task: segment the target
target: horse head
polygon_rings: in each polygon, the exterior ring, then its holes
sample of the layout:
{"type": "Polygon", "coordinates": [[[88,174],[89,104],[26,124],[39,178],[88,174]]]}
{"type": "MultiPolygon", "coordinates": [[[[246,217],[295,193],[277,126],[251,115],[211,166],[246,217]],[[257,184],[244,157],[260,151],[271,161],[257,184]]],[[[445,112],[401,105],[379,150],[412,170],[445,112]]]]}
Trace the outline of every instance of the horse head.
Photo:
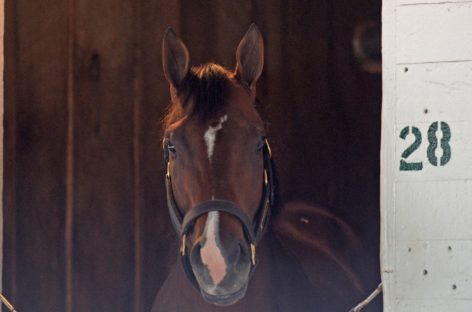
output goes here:
{"type": "Polygon", "coordinates": [[[256,25],[252,25],[239,43],[236,53],[236,67],[234,71],[230,71],[216,64],[210,63],[190,68],[189,52],[181,39],[170,28],[166,31],[163,41],[163,67],[165,76],[170,85],[171,104],[164,122],[164,149],[167,172],[166,182],[169,211],[173,224],[181,239],[181,258],[188,277],[199,290],[206,301],[219,305],[233,304],[245,295],[248,283],[256,265],[256,247],[267,225],[273,193],[270,151],[265,135],[264,124],[255,108],[256,94],[256,83],[261,74],[263,66],[263,39],[256,25]]]}

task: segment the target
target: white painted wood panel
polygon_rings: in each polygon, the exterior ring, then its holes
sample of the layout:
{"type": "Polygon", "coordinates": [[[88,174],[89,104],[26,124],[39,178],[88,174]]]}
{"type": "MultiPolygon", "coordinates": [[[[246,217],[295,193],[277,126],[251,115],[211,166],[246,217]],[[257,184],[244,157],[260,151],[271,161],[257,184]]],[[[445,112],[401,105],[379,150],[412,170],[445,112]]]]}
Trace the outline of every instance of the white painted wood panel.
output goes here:
{"type": "Polygon", "coordinates": [[[466,2],[462,3],[446,3],[435,5],[425,5],[401,6],[396,9],[396,55],[398,63],[413,63],[436,62],[457,61],[472,60],[472,29],[471,25],[472,17],[472,2],[466,2]]]}
{"type": "MultiPolygon", "coordinates": [[[[381,241],[382,277],[384,285],[384,311],[472,312],[472,1],[404,0],[384,0],[382,21],[383,75],[382,135],[381,154],[381,241]],[[451,131],[450,145],[452,158],[443,166],[434,166],[428,159],[428,130],[433,122],[447,122],[451,131]],[[414,152],[405,159],[402,154],[414,141],[415,137],[411,134],[402,139],[399,133],[406,127],[417,127],[422,137],[422,142],[414,152]],[[400,171],[400,159],[410,162],[422,162],[422,170],[400,171]]],[[[437,131],[429,136],[441,140],[444,133],[437,131]]],[[[434,152],[435,157],[441,157],[443,153],[441,147],[434,152]]]]}
{"type": "Polygon", "coordinates": [[[422,64],[400,65],[396,66],[397,87],[396,122],[402,123],[413,122],[430,122],[439,120],[458,121],[467,119],[472,103],[472,62],[452,62],[450,63],[432,63],[422,64]]]}
{"type": "Polygon", "coordinates": [[[450,300],[446,299],[440,300],[434,299],[426,300],[398,300],[396,304],[398,311],[407,312],[429,312],[433,311],[452,312],[471,312],[472,300],[456,300],[452,306],[450,300]]]}
{"type": "Polygon", "coordinates": [[[381,145],[381,171],[380,192],[381,236],[381,269],[383,288],[383,302],[385,311],[395,311],[394,309],[396,302],[394,271],[395,267],[395,233],[393,225],[395,220],[394,197],[394,181],[393,177],[395,172],[395,141],[396,137],[395,128],[396,82],[396,42],[395,38],[396,22],[396,0],[383,0],[382,13],[382,53],[383,67],[382,79],[383,91],[382,114],[381,145]]]}
{"type": "MultiPolygon", "coordinates": [[[[472,180],[462,180],[452,181],[444,180],[442,181],[410,181],[396,182],[395,187],[396,209],[395,242],[408,241],[451,240],[472,240],[472,228],[471,224],[472,216],[472,180]]],[[[470,265],[472,265],[472,254],[470,258],[470,265]]]]}
{"type": "Polygon", "coordinates": [[[434,4],[453,3],[472,2],[471,0],[397,0],[397,5],[400,6],[419,5],[430,4],[434,4]]]}
{"type": "MultiPolygon", "coordinates": [[[[396,260],[398,267],[398,272],[395,276],[397,288],[397,297],[401,300],[421,300],[426,302],[430,300],[449,300],[450,307],[454,307],[456,301],[463,300],[470,300],[472,297],[472,279],[470,279],[470,273],[472,270],[472,261],[464,261],[464,259],[472,259],[472,240],[437,240],[433,241],[418,240],[414,241],[403,241],[398,243],[397,247],[396,260]]],[[[451,311],[449,309],[441,311],[451,311]]],[[[435,309],[431,311],[439,311],[435,309]]]]}

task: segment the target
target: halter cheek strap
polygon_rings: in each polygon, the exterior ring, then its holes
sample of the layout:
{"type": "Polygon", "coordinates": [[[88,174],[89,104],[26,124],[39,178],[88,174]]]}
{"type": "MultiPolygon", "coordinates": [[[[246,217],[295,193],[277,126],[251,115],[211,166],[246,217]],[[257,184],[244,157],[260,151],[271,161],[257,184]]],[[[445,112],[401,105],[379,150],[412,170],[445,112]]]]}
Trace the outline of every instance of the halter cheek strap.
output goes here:
{"type": "Polygon", "coordinates": [[[198,283],[191,267],[190,261],[186,252],[186,238],[197,218],[209,212],[216,211],[224,212],[232,215],[238,219],[243,226],[245,235],[250,247],[251,257],[251,276],[253,272],[256,264],[256,247],[265,232],[267,228],[271,210],[274,200],[274,191],[271,150],[267,140],[265,140],[263,150],[264,172],[264,181],[262,198],[254,220],[250,219],[247,214],[243,211],[233,202],[224,200],[212,200],[201,203],[190,210],[184,215],[179,208],[175,200],[172,185],[169,158],[169,152],[167,146],[168,142],[164,139],[163,143],[164,151],[164,162],[167,168],[166,179],[166,183],[167,203],[172,224],[174,228],[180,237],[181,241],[180,252],[184,269],[188,277],[194,286],[199,288],[198,283]]]}

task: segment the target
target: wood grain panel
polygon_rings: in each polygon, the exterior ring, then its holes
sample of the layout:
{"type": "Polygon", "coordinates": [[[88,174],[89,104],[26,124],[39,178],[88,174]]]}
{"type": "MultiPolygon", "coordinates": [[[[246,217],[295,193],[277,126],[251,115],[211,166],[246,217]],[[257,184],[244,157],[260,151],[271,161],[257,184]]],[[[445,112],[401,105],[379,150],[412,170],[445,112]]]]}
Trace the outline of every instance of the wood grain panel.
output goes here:
{"type": "MultiPolygon", "coordinates": [[[[354,2],[346,0],[339,0],[330,3],[331,20],[330,53],[330,59],[329,66],[332,71],[329,77],[329,84],[332,108],[335,112],[336,144],[333,154],[335,161],[335,171],[331,173],[335,178],[336,185],[333,204],[334,212],[349,222],[361,239],[363,257],[355,260],[356,268],[366,289],[375,289],[380,281],[378,256],[379,252],[379,183],[380,117],[382,92],[381,87],[381,75],[368,74],[362,71],[353,54],[352,45],[352,39],[354,30],[357,25],[367,22],[375,22],[380,24],[380,1],[368,0],[360,2],[354,2]]],[[[380,298],[371,304],[372,309],[381,309],[381,302],[380,298]]]]}
{"type": "Polygon", "coordinates": [[[140,122],[139,133],[139,148],[141,207],[140,223],[142,237],[141,244],[142,257],[141,272],[142,304],[139,311],[150,311],[154,298],[167,276],[171,266],[177,259],[177,237],[169,221],[170,219],[167,209],[164,181],[165,170],[163,166],[161,121],[167,106],[170,100],[168,83],[163,76],[161,56],[161,43],[164,32],[167,27],[171,27],[180,34],[180,1],[146,1],[140,1],[142,9],[141,39],[142,59],[142,103],[139,118],[140,122]]]}
{"type": "Polygon", "coordinates": [[[12,151],[13,159],[6,159],[7,165],[14,164],[6,172],[5,183],[12,192],[6,202],[6,216],[15,215],[6,228],[13,231],[14,245],[6,246],[14,249],[13,259],[6,263],[5,271],[16,275],[10,277],[10,283],[16,292],[13,297],[18,310],[31,311],[57,311],[64,310],[64,257],[63,246],[65,190],[65,158],[67,110],[66,103],[67,50],[67,15],[63,15],[67,4],[62,1],[47,0],[39,2],[21,1],[8,4],[10,15],[7,20],[8,29],[14,31],[6,37],[15,36],[7,48],[8,53],[14,53],[14,57],[7,59],[8,70],[15,70],[6,74],[8,91],[7,104],[7,117],[6,152],[12,151]]]}
{"type": "Polygon", "coordinates": [[[222,25],[216,24],[216,16],[217,8],[212,0],[204,2],[188,1],[180,6],[180,33],[181,37],[188,47],[190,54],[190,65],[199,65],[208,62],[215,61],[215,56],[217,52],[217,47],[215,43],[217,39],[216,29],[222,25]]]}
{"type": "Polygon", "coordinates": [[[287,35],[285,31],[286,25],[285,6],[286,2],[279,0],[271,1],[255,1],[252,5],[252,16],[254,21],[260,28],[263,35],[265,51],[264,69],[257,86],[257,94],[260,101],[259,109],[268,129],[268,136],[277,166],[277,170],[279,177],[278,193],[281,198],[288,198],[290,193],[289,186],[290,185],[289,176],[292,164],[289,151],[293,127],[295,121],[293,117],[293,106],[287,104],[289,99],[289,95],[285,89],[287,81],[285,77],[289,68],[286,66],[286,47],[283,43],[287,35]],[[276,125],[284,125],[280,128],[276,125]]]}
{"type": "Polygon", "coordinates": [[[294,157],[303,157],[306,161],[293,161],[289,178],[291,199],[304,199],[327,205],[331,202],[333,184],[333,178],[331,173],[334,168],[334,161],[333,154],[335,143],[333,136],[336,123],[333,104],[329,96],[328,74],[331,69],[328,64],[329,46],[329,20],[328,1],[303,1],[297,5],[288,3],[285,11],[286,19],[286,36],[284,42],[286,49],[285,61],[287,67],[286,84],[285,92],[291,97],[283,105],[292,105],[294,122],[290,144],[290,148],[287,152],[294,157]]]}
{"type": "Polygon", "coordinates": [[[16,303],[16,212],[15,208],[16,196],[16,108],[15,102],[16,98],[17,57],[15,57],[17,52],[17,33],[16,23],[17,1],[6,1],[5,6],[5,45],[4,56],[5,60],[4,85],[4,147],[3,164],[4,168],[3,209],[3,249],[4,253],[3,258],[2,290],[6,296],[16,303]]]}
{"type": "Polygon", "coordinates": [[[231,70],[235,69],[235,53],[238,45],[241,39],[251,24],[251,9],[252,11],[251,1],[247,0],[241,1],[236,1],[214,0],[212,4],[215,11],[215,24],[220,26],[215,28],[215,33],[212,42],[215,50],[215,54],[211,56],[215,59],[215,61],[231,70]]]}
{"type": "Polygon", "coordinates": [[[267,123],[279,173],[279,191],[285,200],[295,199],[334,205],[333,210],[353,225],[364,240],[369,261],[364,276],[369,285],[377,283],[378,245],[378,208],[378,161],[380,118],[380,77],[360,73],[350,50],[353,25],[364,19],[379,18],[380,4],[373,0],[352,3],[346,0],[290,3],[282,0],[232,2],[217,0],[198,2],[132,0],[128,1],[94,0],[69,1],[47,0],[36,3],[24,0],[7,0],[6,44],[5,163],[5,266],[4,286],[21,311],[64,311],[64,302],[70,302],[73,311],[148,311],[171,266],[177,259],[177,239],[170,223],[166,205],[161,145],[161,121],[169,101],[168,85],[163,76],[161,62],[161,40],[165,29],[171,25],[189,47],[192,66],[212,60],[233,69],[237,44],[252,21],[259,25],[265,41],[265,68],[258,85],[259,109],[267,123]],[[68,253],[73,269],[66,275],[64,262],[68,253]],[[71,225],[67,233],[73,238],[64,242],[65,222],[71,225]],[[71,284],[65,285],[65,275],[71,284]]]}
{"type": "Polygon", "coordinates": [[[142,14],[142,6],[140,1],[133,1],[134,39],[134,54],[133,77],[133,138],[132,142],[133,150],[133,208],[134,220],[133,224],[134,230],[134,274],[133,297],[133,312],[142,311],[143,301],[142,291],[143,291],[142,282],[143,272],[142,267],[143,248],[142,239],[143,241],[142,221],[143,217],[141,171],[141,114],[143,99],[143,75],[142,58],[143,54],[142,45],[142,27],[143,23],[142,14]]]}
{"type": "Polygon", "coordinates": [[[130,1],[90,1],[77,1],[76,8],[75,100],[74,195],[74,268],[73,301],[74,311],[133,311],[134,262],[133,163],[133,102],[134,90],[133,85],[135,52],[133,7],[130,1]]]}

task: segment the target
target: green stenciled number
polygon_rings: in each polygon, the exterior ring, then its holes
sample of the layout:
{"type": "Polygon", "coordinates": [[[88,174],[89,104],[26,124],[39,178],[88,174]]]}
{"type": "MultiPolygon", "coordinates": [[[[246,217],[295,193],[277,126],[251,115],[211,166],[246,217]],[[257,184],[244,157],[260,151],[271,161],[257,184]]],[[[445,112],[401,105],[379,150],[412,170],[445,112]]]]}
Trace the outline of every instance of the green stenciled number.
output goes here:
{"type": "Polygon", "coordinates": [[[443,133],[443,136],[441,140],[441,147],[443,150],[443,154],[440,160],[440,165],[443,166],[447,164],[451,158],[451,147],[449,143],[451,138],[451,131],[449,125],[445,122],[441,122],[441,129],[443,133]]]}
{"type": "MultiPolygon", "coordinates": [[[[404,160],[410,156],[421,144],[422,140],[422,136],[420,130],[416,127],[411,127],[412,133],[415,137],[415,141],[406,149],[403,152],[401,156],[405,159],[400,159],[400,171],[417,171],[422,170],[423,166],[423,162],[408,162],[404,160]]],[[[400,133],[400,139],[406,139],[410,132],[410,127],[407,126],[402,129],[400,133]]]]}
{"type": "Polygon", "coordinates": [[[427,156],[429,161],[432,165],[437,166],[438,164],[438,160],[436,156],[435,155],[435,151],[438,145],[438,141],[436,135],[436,133],[438,129],[438,122],[433,122],[430,126],[428,130],[428,140],[430,144],[429,145],[427,149],[427,156]]]}
{"type": "MultiPolygon", "coordinates": [[[[443,153],[439,161],[439,165],[442,166],[446,165],[449,161],[451,157],[451,148],[449,142],[451,138],[451,131],[449,125],[445,122],[441,122],[440,125],[441,125],[442,137],[440,144],[443,153]]],[[[428,137],[429,145],[427,151],[427,156],[430,163],[435,166],[438,166],[438,159],[435,154],[435,152],[438,146],[438,140],[436,134],[438,127],[438,122],[433,122],[430,126],[428,130],[428,137]]]]}

